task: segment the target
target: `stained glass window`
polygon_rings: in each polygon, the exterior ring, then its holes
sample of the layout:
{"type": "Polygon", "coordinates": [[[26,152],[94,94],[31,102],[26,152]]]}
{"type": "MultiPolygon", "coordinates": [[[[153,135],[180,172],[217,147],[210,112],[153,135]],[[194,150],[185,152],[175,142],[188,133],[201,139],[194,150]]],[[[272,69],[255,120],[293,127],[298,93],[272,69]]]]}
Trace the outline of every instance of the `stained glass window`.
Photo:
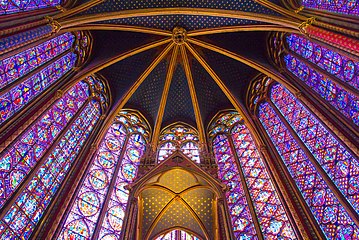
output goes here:
{"type": "Polygon", "coordinates": [[[61,5],[62,1],[60,0],[16,0],[18,1],[12,0],[6,0],[0,2],[0,15],[2,15],[16,13],[46,8],[53,7],[61,5]]]}
{"type": "Polygon", "coordinates": [[[266,238],[277,239],[275,238],[296,239],[294,231],[289,220],[276,190],[265,165],[256,147],[248,128],[244,125],[241,116],[235,111],[220,114],[211,125],[210,130],[210,137],[213,138],[213,151],[217,161],[220,179],[229,187],[227,202],[231,213],[234,230],[236,237],[243,237],[254,238],[256,235],[250,211],[248,205],[248,198],[252,202],[260,225],[262,234],[266,238]],[[243,187],[247,188],[250,196],[246,198],[243,187]],[[242,182],[240,176],[242,171],[245,182],[242,182]],[[236,155],[233,151],[236,151],[236,155]]]}
{"type": "Polygon", "coordinates": [[[303,57],[314,64],[327,72],[327,73],[337,77],[339,79],[344,83],[346,83],[359,90],[359,61],[329,49],[316,43],[309,40],[304,37],[295,34],[291,34],[286,37],[286,41],[291,51],[303,57]]]}
{"type": "Polygon", "coordinates": [[[185,232],[187,231],[179,230],[173,230],[156,238],[155,240],[199,240],[201,239],[197,237],[192,234],[185,232]]]}
{"type": "Polygon", "coordinates": [[[0,175],[1,199],[1,205],[2,207],[11,196],[16,197],[15,202],[10,205],[8,210],[0,221],[0,233],[3,238],[8,239],[12,239],[21,238],[28,239],[39,222],[70,169],[100,117],[102,109],[100,103],[96,98],[90,99],[90,95],[98,95],[95,93],[91,93],[88,81],[84,80],[76,84],[69,90],[45,112],[0,155],[2,167],[0,175]],[[22,185],[23,191],[14,195],[14,191],[22,185]],[[34,173],[25,181],[26,177],[31,171],[34,173]]]}
{"type": "MultiPolygon", "coordinates": [[[[355,124],[359,126],[359,97],[347,91],[341,86],[337,83],[331,79],[324,76],[320,73],[314,69],[309,66],[303,61],[290,54],[284,55],[284,60],[288,70],[292,73],[317,93],[330,104],[339,111],[347,118],[355,124]]],[[[332,66],[334,64],[329,64],[332,66]]]]}
{"type": "Polygon", "coordinates": [[[118,239],[121,233],[122,226],[128,199],[128,190],[124,187],[132,182],[136,176],[140,159],[144,152],[149,135],[149,129],[147,123],[143,120],[141,115],[131,111],[122,111],[116,118],[108,130],[100,145],[98,150],[76,194],[75,199],[70,207],[68,212],[63,221],[63,225],[58,239],[75,239],[90,238],[95,236],[100,239],[118,239]],[[95,233],[96,226],[100,227],[95,233]]]}
{"type": "Polygon", "coordinates": [[[158,152],[158,162],[165,160],[169,156],[177,149],[181,151],[195,162],[200,163],[199,152],[199,145],[198,147],[199,141],[198,134],[196,130],[189,126],[179,123],[166,128],[162,132],[160,136],[158,152]]]}
{"type": "Polygon", "coordinates": [[[357,1],[355,0],[349,0],[333,1],[325,0],[327,1],[311,0],[302,0],[300,4],[307,8],[314,9],[322,10],[335,13],[352,15],[357,16],[359,15],[359,5],[357,1]]]}
{"type": "Polygon", "coordinates": [[[70,33],[65,33],[61,35],[22,52],[4,59],[0,60],[0,88],[3,92],[0,96],[0,124],[8,119],[25,106],[32,100],[43,92],[50,86],[56,82],[73,68],[78,60],[78,55],[83,51],[76,51],[76,53],[71,49],[75,45],[79,48],[79,42],[74,34],[70,33]]]}
{"type": "MultiPolygon", "coordinates": [[[[274,108],[267,102],[262,102],[259,106],[259,118],[264,128],[270,137],[274,145],[295,182],[303,197],[321,228],[328,239],[350,239],[358,234],[359,229],[355,224],[344,207],[339,202],[339,201],[321,175],[317,170],[304,151],[278,115],[274,108]]],[[[289,91],[279,84],[272,86],[271,95],[271,99],[283,116],[297,133],[300,138],[312,153],[317,160],[343,193],[347,195],[348,199],[354,206],[357,204],[355,188],[350,188],[356,179],[356,174],[357,162],[343,146],[332,135],[289,91]]]]}
{"type": "Polygon", "coordinates": [[[359,190],[349,186],[355,186],[359,179],[359,161],[345,148],[341,142],[337,140],[334,136],[316,117],[312,115],[306,107],[299,101],[286,89],[281,84],[275,84],[271,90],[271,99],[272,101],[294,130],[315,158],[321,165],[328,175],[351,203],[355,209],[359,212],[359,190]]]}

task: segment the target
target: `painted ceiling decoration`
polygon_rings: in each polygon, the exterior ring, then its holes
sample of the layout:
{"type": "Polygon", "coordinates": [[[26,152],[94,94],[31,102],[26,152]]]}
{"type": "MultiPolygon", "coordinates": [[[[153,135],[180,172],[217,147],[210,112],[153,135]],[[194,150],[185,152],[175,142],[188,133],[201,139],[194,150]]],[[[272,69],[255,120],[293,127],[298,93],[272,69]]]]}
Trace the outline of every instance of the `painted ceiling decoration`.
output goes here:
{"type": "Polygon", "coordinates": [[[137,239],[142,240],[313,239],[359,239],[359,4],[354,0],[329,1],[309,0],[147,0],[10,0],[0,2],[0,239],[99,239],[104,240],[137,239]]]}

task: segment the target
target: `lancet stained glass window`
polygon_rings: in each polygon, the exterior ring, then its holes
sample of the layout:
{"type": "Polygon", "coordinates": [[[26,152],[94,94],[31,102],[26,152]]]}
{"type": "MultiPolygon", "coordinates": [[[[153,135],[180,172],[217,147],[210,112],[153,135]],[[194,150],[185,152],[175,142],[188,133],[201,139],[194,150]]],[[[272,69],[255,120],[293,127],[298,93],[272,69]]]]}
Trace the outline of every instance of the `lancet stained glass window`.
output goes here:
{"type": "MultiPolygon", "coordinates": [[[[293,179],[323,232],[328,239],[350,239],[358,236],[359,230],[345,208],[341,205],[338,199],[333,192],[294,137],[278,115],[274,108],[267,102],[260,102],[258,112],[259,119],[274,145],[293,179]]],[[[328,162],[328,167],[323,164],[323,168],[330,171],[327,167],[340,170],[335,177],[343,178],[341,171],[347,168],[340,168],[342,164],[346,165],[342,158],[343,156],[348,157],[345,153],[345,149],[337,141],[338,152],[331,152],[333,142],[331,142],[332,137],[329,133],[318,121],[314,116],[305,115],[309,112],[291,94],[280,85],[275,85],[272,89],[272,101],[279,102],[274,104],[281,107],[281,111],[286,113],[284,117],[290,119],[298,119],[294,122],[289,124],[295,128],[294,125],[300,126],[297,131],[306,139],[309,148],[317,158],[322,158],[326,153],[331,155],[325,158],[328,162]],[[338,164],[337,169],[333,164],[333,157],[338,160],[338,164]],[[308,126],[314,127],[309,131],[308,126]],[[324,138],[328,140],[323,142],[324,138]],[[313,141],[319,141],[315,144],[313,141]],[[316,151],[321,149],[320,153],[316,151]],[[317,152],[315,155],[313,151],[317,152]]],[[[348,180],[349,174],[344,174],[347,178],[344,185],[348,186],[348,180]]]]}
{"type": "Polygon", "coordinates": [[[81,37],[81,33],[74,34],[72,33],[65,33],[61,35],[15,55],[6,58],[0,61],[0,88],[3,92],[0,96],[0,124],[5,121],[29,103],[33,99],[38,96],[72,69],[79,60],[79,55],[83,54],[80,45],[84,41],[79,41],[81,37]],[[74,51],[75,48],[79,50],[74,51]]]}
{"type": "Polygon", "coordinates": [[[346,83],[359,90],[359,61],[348,57],[342,54],[329,49],[305,38],[296,34],[291,34],[286,37],[286,41],[291,51],[303,57],[309,61],[327,72],[327,73],[337,77],[344,83],[346,83]]]}
{"type": "Polygon", "coordinates": [[[28,11],[32,11],[32,10],[48,8],[57,6],[61,5],[62,1],[60,0],[10,0],[0,1],[0,15],[10,14],[28,11]]]}
{"type": "Polygon", "coordinates": [[[284,55],[284,60],[288,70],[292,73],[307,85],[341,113],[347,118],[355,124],[359,126],[359,97],[347,91],[341,86],[337,83],[331,79],[324,76],[316,70],[314,68],[310,68],[307,63],[301,60],[290,54],[284,55]]]}
{"type": "Polygon", "coordinates": [[[161,134],[159,141],[158,162],[165,160],[169,156],[177,149],[181,151],[194,161],[198,163],[200,162],[199,153],[199,140],[197,131],[191,127],[180,123],[178,123],[164,129],[161,134]]]}
{"type": "Polygon", "coordinates": [[[296,236],[282,204],[275,189],[265,164],[259,154],[249,130],[242,122],[241,116],[235,112],[229,112],[219,115],[211,125],[210,132],[210,137],[214,137],[213,144],[214,153],[217,161],[220,179],[229,186],[230,192],[227,200],[235,230],[236,237],[245,235],[254,237],[255,235],[251,216],[243,187],[247,187],[250,197],[248,196],[254,207],[256,216],[259,222],[263,236],[266,238],[274,238],[296,239],[296,236]],[[236,225],[235,219],[242,214],[241,222],[242,229],[236,229],[236,225]],[[245,182],[242,182],[240,176],[242,171],[245,182]],[[247,229],[243,228],[248,225],[251,224],[251,228],[247,229]],[[233,154],[231,144],[236,152],[236,154],[233,154]],[[240,201],[239,195],[243,201],[240,201]]]}
{"type": "Polygon", "coordinates": [[[9,146],[1,156],[2,160],[1,179],[2,199],[1,206],[3,206],[16,189],[22,184],[24,185],[24,190],[14,195],[16,201],[7,207],[9,208],[0,222],[0,235],[6,239],[13,239],[21,237],[28,239],[43,215],[73,164],[79,153],[99,119],[101,114],[102,108],[97,98],[92,99],[88,98],[92,95],[97,96],[97,93],[91,93],[89,83],[85,80],[77,83],[69,90],[43,114],[22,134],[9,146]],[[29,179],[22,183],[26,176],[32,170],[34,174],[29,179]]]}
{"type": "Polygon", "coordinates": [[[141,157],[144,153],[149,136],[149,128],[146,121],[138,113],[131,111],[122,111],[115,119],[101,142],[98,150],[76,194],[75,199],[69,209],[67,214],[63,220],[63,224],[58,239],[67,239],[90,238],[96,236],[101,239],[104,238],[118,239],[121,233],[123,219],[125,214],[128,198],[128,191],[124,187],[132,182],[137,173],[137,168],[140,162],[141,157]],[[95,232],[96,226],[99,226],[97,232],[95,232]]]}
{"type": "Polygon", "coordinates": [[[322,10],[335,13],[359,16],[359,3],[355,0],[349,0],[333,1],[327,0],[323,1],[317,0],[301,0],[301,4],[306,8],[322,10]]]}
{"type": "Polygon", "coordinates": [[[315,158],[347,199],[349,200],[356,211],[359,212],[359,188],[356,186],[359,181],[359,163],[357,158],[350,153],[340,141],[336,139],[332,133],[299,101],[286,89],[281,84],[275,84],[271,90],[271,99],[272,101],[294,130],[315,158]]]}

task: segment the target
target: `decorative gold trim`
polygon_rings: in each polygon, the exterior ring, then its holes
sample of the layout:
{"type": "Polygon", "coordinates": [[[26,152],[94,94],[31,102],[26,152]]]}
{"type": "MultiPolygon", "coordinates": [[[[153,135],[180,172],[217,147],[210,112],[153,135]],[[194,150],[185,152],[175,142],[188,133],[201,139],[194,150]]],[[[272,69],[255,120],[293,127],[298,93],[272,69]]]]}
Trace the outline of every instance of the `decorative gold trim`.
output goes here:
{"type": "Polygon", "coordinates": [[[132,26],[113,24],[84,24],[77,26],[68,28],[62,31],[65,32],[69,31],[86,30],[103,30],[118,31],[137,32],[151,34],[159,35],[168,37],[172,37],[172,33],[169,31],[159,29],[149,28],[136,26],[132,26]]]}
{"type": "Polygon", "coordinates": [[[303,10],[304,8],[304,6],[301,6],[295,10],[293,11],[297,14],[303,10]]]}
{"type": "Polygon", "coordinates": [[[212,34],[227,33],[238,32],[259,31],[273,31],[282,32],[297,33],[301,33],[297,30],[292,28],[280,26],[281,25],[265,24],[261,24],[259,25],[246,25],[234,26],[222,27],[206,29],[194,30],[187,33],[187,37],[192,37],[206,35],[212,34]]]}
{"type": "Polygon", "coordinates": [[[185,72],[187,79],[187,83],[190,91],[192,103],[195,115],[197,127],[199,134],[199,139],[201,144],[207,148],[207,143],[202,119],[199,105],[195,87],[191,70],[189,63],[188,57],[186,51],[185,45],[181,45],[180,48],[185,72]]]}
{"type": "Polygon", "coordinates": [[[166,103],[168,95],[174,72],[176,63],[177,63],[178,51],[179,46],[178,45],[174,45],[174,46],[170,62],[167,73],[160,103],[158,110],[154,128],[153,136],[152,141],[152,146],[154,147],[154,151],[157,144],[161,128],[163,116],[164,114],[166,103]]]}
{"type": "MultiPolygon", "coordinates": [[[[222,17],[229,18],[259,21],[267,23],[277,24],[286,27],[297,29],[297,27],[300,22],[297,20],[292,20],[284,17],[274,16],[270,16],[263,14],[249,12],[229,10],[216,9],[200,8],[151,8],[149,9],[143,9],[129,10],[96,14],[91,15],[77,16],[72,18],[66,19],[61,19],[60,22],[63,28],[67,28],[77,26],[82,24],[102,21],[135,17],[157,16],[160,15],[186,15],[209,16],[222,17]]],[[[68,13],[69,11],[65,12],[68,13]]]]}

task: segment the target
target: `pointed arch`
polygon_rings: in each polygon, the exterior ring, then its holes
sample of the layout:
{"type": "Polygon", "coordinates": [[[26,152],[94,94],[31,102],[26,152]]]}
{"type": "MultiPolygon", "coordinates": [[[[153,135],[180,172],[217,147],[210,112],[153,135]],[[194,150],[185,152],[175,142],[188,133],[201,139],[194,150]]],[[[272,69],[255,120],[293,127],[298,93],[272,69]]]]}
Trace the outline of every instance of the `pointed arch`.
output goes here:
{"type": "Polygon", "coordinates": [[[176,122],[166,127],[162,130],[159,138],[157,159],[158,163],[162,162],[164,160],[172,154],[177,149],[181,151],[195,162],[200,164],[200,155],[199,138],[198,131],[191,126],[187,124],[180,122],[176,122]]]}

